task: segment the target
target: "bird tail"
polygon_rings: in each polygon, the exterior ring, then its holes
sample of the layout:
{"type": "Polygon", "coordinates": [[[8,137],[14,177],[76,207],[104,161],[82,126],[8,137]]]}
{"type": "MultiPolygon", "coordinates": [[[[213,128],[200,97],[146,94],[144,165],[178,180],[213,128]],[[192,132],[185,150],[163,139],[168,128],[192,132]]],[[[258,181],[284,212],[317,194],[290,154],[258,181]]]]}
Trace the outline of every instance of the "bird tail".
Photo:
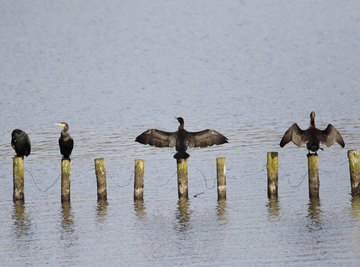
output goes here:
{"type": "Polygon", "coordinates": [[[174,155],[175,160],[176,159],[186,159],[190,156],[187,152],[183,151],[180,151],[178,152],[174,155]]]}

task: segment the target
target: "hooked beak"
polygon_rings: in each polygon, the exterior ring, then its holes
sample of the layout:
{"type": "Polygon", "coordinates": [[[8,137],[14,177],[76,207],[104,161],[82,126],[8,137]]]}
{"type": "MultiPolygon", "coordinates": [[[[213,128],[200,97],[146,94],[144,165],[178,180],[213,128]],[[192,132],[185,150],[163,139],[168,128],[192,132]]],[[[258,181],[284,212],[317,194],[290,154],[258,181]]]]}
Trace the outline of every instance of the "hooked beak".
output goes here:
{"type": "Polygon", "coordinates": [[[64,127],[64,124],[60,123],[55,123],[55,125],[59,126],[64,127]]]}

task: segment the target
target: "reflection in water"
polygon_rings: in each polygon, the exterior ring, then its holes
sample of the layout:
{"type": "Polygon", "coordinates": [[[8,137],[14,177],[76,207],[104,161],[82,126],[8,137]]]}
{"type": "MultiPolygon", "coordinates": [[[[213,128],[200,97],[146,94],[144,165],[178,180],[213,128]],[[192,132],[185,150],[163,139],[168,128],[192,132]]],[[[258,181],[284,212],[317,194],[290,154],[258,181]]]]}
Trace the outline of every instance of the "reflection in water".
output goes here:
{"type": "Polygon", "coordinates": [[[178,230],[180,233],[185,232],[189,227],[190,214],[189,211],[189,202],[187,198],[180,198],[178,201],[178,210],[176,216],[176,218],[178,222],[178,230]]]}
{"type": "Polygon", "coordinates": [[[217,206],[217,215],[219,219],[226,222],[227,216],[226,218],[227,213],[227,209],[225,208],[227,208],[226,199],[220,199],[219,201],[218,199],[217,206]]]}
{"type": "Polygon", "coordinates": [[[353,251],[360,251],[360,230],[359,226],[360,218],[360,196],[353,196],[351,202],[351,212],[353,219],[356,219],[353,221],[357,221],[357,225],[351,235],[352,237],[352,242],[353,251]]]}
{"type": "Polygon", "coordinates": [[[30,231],[31,223],[26,213],[25,206],[23,202],[18,202],[14,204],[14,216],[13,214],[14,223],[16,227],[16,232],[15,230],[16,236],[17,238],[21,238],[26,236],[29,235],[30,231]]]}
{"type": "Polygon", "coordinates": [[[358,218],[359,220],[360,216],[360,196],[354,196],[353,198],[352,196],[351,205],[351,210],[353,218],[358,218]]]}
{"type": "Polygon", "coordinates": [[[318,197],[311,197],[310,200],[308,210],[308,215],[307,217],[311,219],[309,223],[307,225],[309,232],[320,230],[322,229],[321,215],[320,202],[320,198],[318,197]]]}
{"type": "Polygon", "coordinates": [[[140,217],[144,217],[146,215],[145,210],[145,204],[143,200],[137,199],[135,200],[134,201],[134,210],[137,216],[140,217]]]}
{"type": "Polygon", "coordinates": [[[99,200],[97,203],[96,215],[97,215],[98,222],[104,223],[103,222],[105,221],[106,217],[108,203],[107,200],[99,200]]]}
{"type": "Polygon", "coordinates": [[[269,199],[267,204],[269,215],[272,217],[277,217],[279,216],[280,206],[278,199],[279,198],[274,197],[269,199]]]}
{"type": "Polygon", "coordinates": [[[68,232],[73,232],[73,215],[71,211],[71,206],[70,202],[66,202],[62,203],[62,223],[61,223],[63,230],[67,231],[68,232]]]}

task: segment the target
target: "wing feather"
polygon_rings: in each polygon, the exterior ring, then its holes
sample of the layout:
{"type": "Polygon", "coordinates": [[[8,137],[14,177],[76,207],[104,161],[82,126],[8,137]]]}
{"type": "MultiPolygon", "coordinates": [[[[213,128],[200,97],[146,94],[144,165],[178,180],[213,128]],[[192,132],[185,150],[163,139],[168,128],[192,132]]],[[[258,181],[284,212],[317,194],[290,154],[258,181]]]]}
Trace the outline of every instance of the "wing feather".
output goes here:
{"type": "Polygon", "coordinates": [[[176,133],[178,132],[168,132],[160,130],[154,129],[149,129],[138,136],[135,140],[136,141],[143,144],[148,144],[152,146],[161,147],[174,147],[176,144],[176,133]]]}
{"type": "Polygon", "coordinates": [[[329,124],[325,130],[321,131],[322,134],[320,139],[321,143],[325,144],[328,148],[336,142],[342,147],[345,147],[345,143],[342,137],[338,131],[333,125],[329,124]]]}
{"type": "Polygon", "coordinates": [[[288,143],[291,141],[296,145],[300,147],[301,146],[307,143],[308,139],[304,133],[305,131],[300,128],[295,122],[291,127],[289,127],[287,131],[284,134],[281,140],[280,145],[282,147],[283,147],[288,143]]]}
{"type": "Polygon", "coordinates": [[[190,147],[205,147],[214,145],[218,145],[226,143],[228,143],[228,139],[223,135],[215,130],[209,129],[208,129],[196,132],[188,132],[189,135],[187,141],[187,146],[190,147]]]}

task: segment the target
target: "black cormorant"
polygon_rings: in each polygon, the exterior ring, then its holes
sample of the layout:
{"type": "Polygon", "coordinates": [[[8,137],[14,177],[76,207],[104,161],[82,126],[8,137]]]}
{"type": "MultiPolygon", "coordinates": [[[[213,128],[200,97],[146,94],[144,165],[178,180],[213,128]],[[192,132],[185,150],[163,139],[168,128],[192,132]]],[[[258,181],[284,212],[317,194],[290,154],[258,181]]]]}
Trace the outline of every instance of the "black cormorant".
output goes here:
{"type": "Polygon", "coordinates": [[[186,151],[188,147],[205,147],[214,145],[218,145],[228,143],[228,139],[223,135],[215,130],[207,129],[202,131],[196,132],[189,132],[184,129],[184,122],[183,118],[179,117],[177,119],[180,124],[177,132],[168,132],[155,129],[150,129],[144,132],[138,136],[135,140],[136,141],[143,144],[147,144],[158,147],[176,147],[177,152],[174,156],[174,158],[179,159],[187,159],[190,155],[186,151]]]}
{"type": "Polygon", "coordinates": [[[17,156],[22,156],[20,157],[28,156],[30,156],[29,155],[31,151],[31,143],[29,137],[26,132],[23,131],[19,129],[16,129],[12,131],[12,134],[11,145],[15,151],[17,156]]]}
{"type": "Polygon", "coordinates": [[[283,147],[291,141],[299,147],[306,144],[309,153],[312,152],[317,153],[317,150],[323,148],[320,148],[320,143],[325,144],[328,148],[336,142],[342,147],[346,146],[345,145],[344,141],[337,129],[333,125],[329,124],[328,125],[325,130],[320,130],[315,127],[315,112],[310,112],[310,125],[308,129],[304,130],[300,129],[300,127],[295,123],[286,131],[280,143],[280,146],[283,147]]]}
{"type": "Polygon", "coordinates": [[[60,123],[56,123],[56,125],[63,127],[59,140],[59,145],[61,154],[63,155],[63,159],[69,159],[73,149],[74,143],[73,139],[71,137],[68,132],[69,128],[68,124],[65,122],[58,122],[60,123]]]}

